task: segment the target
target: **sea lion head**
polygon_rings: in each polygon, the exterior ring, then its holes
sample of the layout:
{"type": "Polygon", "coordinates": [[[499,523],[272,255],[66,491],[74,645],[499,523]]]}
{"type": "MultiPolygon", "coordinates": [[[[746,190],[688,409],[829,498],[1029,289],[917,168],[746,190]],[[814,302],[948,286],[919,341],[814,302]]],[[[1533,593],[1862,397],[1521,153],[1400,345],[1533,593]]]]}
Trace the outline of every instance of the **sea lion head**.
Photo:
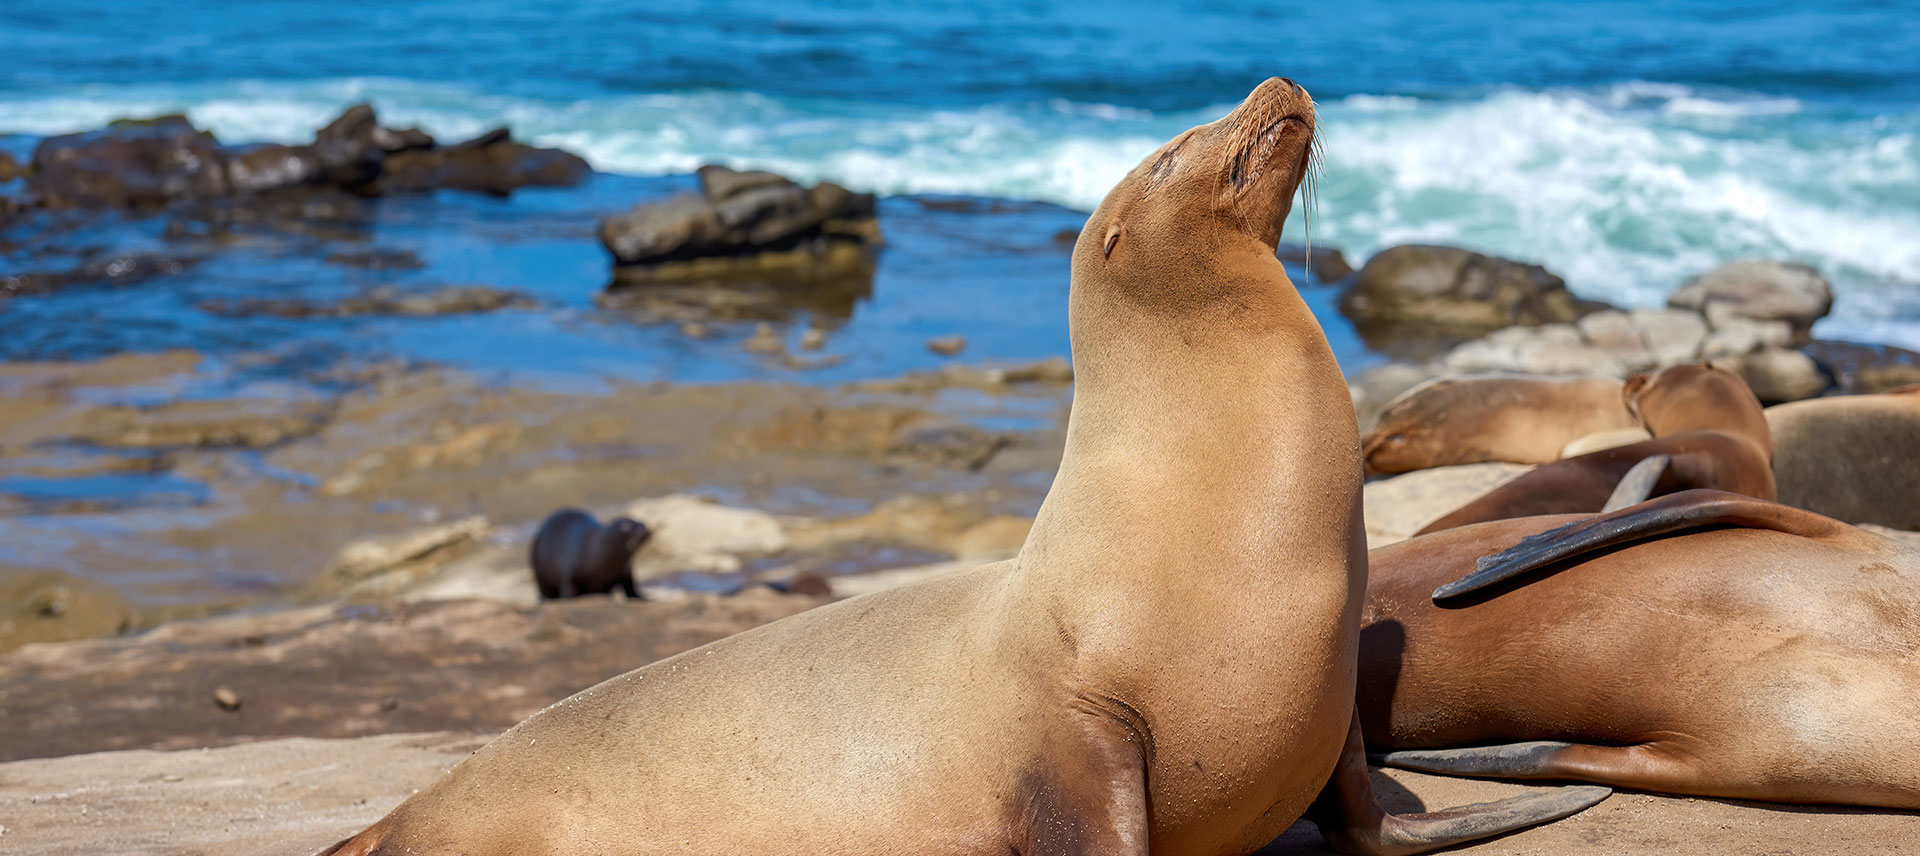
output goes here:
{"type": "MultiPolygon", "coordinates": [[[[1075,248],[1074,275],[1127,279],[1143,293],[1155,293],[1180,284],[1201,285],[1217,259],[1236,244],[1249,249],[1262,247],[1269,258],[1276,248],[1295,193],[1313,168],[1317,136],[1316,114],[1311,96],[1291,80],[1275,76],[1258,85],[1239,106],[1219,120],[1190,129],[1151,153],[1115,186],[1089,220],[1075,248]],[[1155,273],[1178,269],[1177,283],[1155,273]],[[1125,269],[1131,276],[1117,276],[1115,269],[1125,269]]],[[[1168,299],[1201,299],[1204,295],[1167,294],[1168,299]]]]}
{"type": "Polygon", "coordinates": [[[1771,441],[1762,406],[1749,386],[1738,374],[1709,362],[1674,365],[1629,377],[1622,386],[1623,399],[1627,408],[1653,436],[1658,437],[1689,430],[1719,430],[1747,435],[1771,448],[1771,441]]]}
{"type": "Polygon", "coordinates": [[[619,549],[624,556],[629,558],[641,548],[651,535],[651,530],[642,522],[624,517],[619,517],[609,521],[606,527],[605,537],[619,549]]]}

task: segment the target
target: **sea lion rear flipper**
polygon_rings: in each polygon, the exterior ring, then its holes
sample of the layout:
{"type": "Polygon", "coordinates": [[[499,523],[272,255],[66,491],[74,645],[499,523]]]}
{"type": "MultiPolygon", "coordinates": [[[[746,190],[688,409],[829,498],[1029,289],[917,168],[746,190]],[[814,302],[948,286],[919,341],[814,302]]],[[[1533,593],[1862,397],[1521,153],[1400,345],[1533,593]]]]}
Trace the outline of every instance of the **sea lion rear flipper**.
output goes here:
{"type": "Polygon", "coordinates": [[[1592,782],[1610,786],[1671,793],[1689,793],[1698,788],[1699,774],[1682,759],[1686,756],[1664,751],[1654,743],[1617,746],[1548,741],[1535,741],[1510,744],[1476,747],[1393,751],[1372,758],[1381,765],[1444,775],[1514,779],[1558,779],[1592,782]]]}
{"type": "Polygon", "coordinates": [[[1725,491],[1698,489],[1681,492],[1528,536],[1505,550],[1478,559],[1474,572],[1435,590],[1431,599],[1440,606],[1453,605],[1465,597],[1507,580],[1567,560],[1623,544],[1712,527],[1739,527],[1765,529],[1811,538],[1830,538],[1854,531],[1849,525],[1808,511],[1725,491]]]}
{"type": "Polygon", "coordinates": [[[1404,856],[1431,851],[1567,817],[1600,802],[1612,793],[1609,788],[1588,786],[1531,791],[1505,799],[1421,813],[1389,814],[1382,809],[1373,793],[1357,712],[1334,774],[1308,813],[1330,845],[1341,852],[1369,856],[1404,856]]]}
{"type": "Polygon", "coordinates": [[[1672,458],[1664,453],[1647,457],[1634,465],[1621,479],[1600,512],[1609,513],[1645,501],[1651,494],[1660,478],[1665,473],[1672,458]]]}

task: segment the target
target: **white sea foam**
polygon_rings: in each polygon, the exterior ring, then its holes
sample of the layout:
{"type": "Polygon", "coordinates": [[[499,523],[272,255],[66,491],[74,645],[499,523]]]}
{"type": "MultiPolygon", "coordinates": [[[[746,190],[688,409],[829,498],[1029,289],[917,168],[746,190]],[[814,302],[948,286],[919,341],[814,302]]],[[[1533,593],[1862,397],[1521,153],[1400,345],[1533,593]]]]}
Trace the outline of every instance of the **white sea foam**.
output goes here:
{"type": "MultiPolygon", "coordinates": [[[[1455,242],[1545,264],[1585,294],[1627,304],[1655,304],[1683,278],[1724,260],[1750,256],[1796,258],[1817,265],[1840,285],[1837,309],[1822,331],[1920,342],[1920,113],[1849,122],[1807,120],[1797,100],[1633,81],[1584,92],[1503,90],[1460,101],[1356,94],[1322,103],[1326,157],[1314,236],[1360,257],[1389,244],[1411,241],[1455,242]]],[[[1224,108],[1158,114],[1117,105],[1066,102],[950,108],[775,98],[754,93],[692,92],[615,96],[578,101],[521,98],[404,80],[357,78],[314,82],[246,82],[204,86],[92,87],[0,101],[0,131],[47,134],[93,128],[114,117],[181,111],[227,140],[301,140],[348,103],[371,99],[389,124],[417,124],[444,138],[461,138],[504,122],[523,138],[580,152],[601,170],[639,174],[682,173],[706,161],[766,168],[884,193],[939,192],[1038,199],[1086,209],[1159,142],[1224,108]]]]}

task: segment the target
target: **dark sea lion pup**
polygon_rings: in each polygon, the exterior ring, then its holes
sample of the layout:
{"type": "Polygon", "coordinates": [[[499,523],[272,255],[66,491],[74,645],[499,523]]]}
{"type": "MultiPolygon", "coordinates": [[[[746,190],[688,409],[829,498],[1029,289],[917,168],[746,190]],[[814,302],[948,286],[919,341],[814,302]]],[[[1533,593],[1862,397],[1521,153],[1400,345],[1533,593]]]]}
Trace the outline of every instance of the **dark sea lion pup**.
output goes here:
{"type": "Polygon", "coordinates": [[[1655,499],[1608,515],[1532,517],[1460,527],[1373,550],[1361,654],[1360,709],[1368,743],[1391,765],[1453,775],[1586,781],[1650,791],[1725,798],[1920,809],[1920,550],[1811,512],[1725,492],[1697,490],[1655,499]]]}
{"type": "Polygon", "coordinates": [[[1373,801],[1353,730],[1356,646],[1366,578],[1358,439],[1349,392],[1318,324],[1275,258],[1281,225],[1309,165],[1315,126],[1312,101],[1300,86],[1270,78],[1224,119],[1183,133],[1130,172],[1089,219],[1074,251],[1068,313],[1077,384],[1060,471],[1017,558],[829,604],[621,675],[534,714],[331,854],[995,854],[1246,854],[1272,841],[1320,797],[1334,839],[1378,853],[1413,853],[1582,809],[1606,791],[1564,789],[1456,813],[1388,818],[1373,801]]]}
{"type": "Polygon", "coordinates": [[[1739,375],[1707,362],[1672,366],[1628,379],[1621,390],[1627,407],[1654,438],[1548,463],[1511,480],[1427,525],[1416,534],[1425,534],[1477,522],[1559,513],[1599,512],[1690,489],[1717,489],[1773,500],[1776,491],[1771,462],[1773,447],[1768,421],[1754,393],[1739,375]]]}
{"type": "Polygon", "coordinates": [[[631,598],[642,597],[632,576],[631,559],[652,534],[642,522],[619,516],[602,527],[590,513],[568,507],[553,513],[538,527],[530,552],[530,565],[542,598],[558,599],[590,594],[606,594],[618,588],[631,598]]]}

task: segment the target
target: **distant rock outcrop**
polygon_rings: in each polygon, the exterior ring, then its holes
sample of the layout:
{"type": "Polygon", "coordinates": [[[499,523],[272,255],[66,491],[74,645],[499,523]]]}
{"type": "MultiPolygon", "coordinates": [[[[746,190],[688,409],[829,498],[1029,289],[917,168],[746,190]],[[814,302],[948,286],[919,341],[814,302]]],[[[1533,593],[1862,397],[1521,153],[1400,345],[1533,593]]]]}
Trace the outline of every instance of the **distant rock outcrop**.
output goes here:
{"type": "Polygon", "coordinates": [[[580,183],[592,170],[579,156],[515,142],[503,127],[462,143],[443,145],[419,129],[393,129],[380,125],[371,106],[359,103],[319,130],[310,144],[292,145],[227,146],[180,115],[116,121],[99,130],[46,138],[35,148],[27,174],[28,199],[50,208],[150,208],[188,201],[202,201],[309,190],[330,190],[368,196],[449,188],[501,194],[525,186],[565,186],[580,183]]]}
{"type": "Polygon", "coordinates": [[[1384,250],[1369,259],[1342,294],[1340,310],[1358,323],[1395,324],[1463,331],[1485,331],[1513,325],[1533,325],[1572,322],[1607,305],[1578,298],[1568,291],[1563,279],[1540,267],[1453,247],[1424,245],[1401,245],[1384,250]]]}

